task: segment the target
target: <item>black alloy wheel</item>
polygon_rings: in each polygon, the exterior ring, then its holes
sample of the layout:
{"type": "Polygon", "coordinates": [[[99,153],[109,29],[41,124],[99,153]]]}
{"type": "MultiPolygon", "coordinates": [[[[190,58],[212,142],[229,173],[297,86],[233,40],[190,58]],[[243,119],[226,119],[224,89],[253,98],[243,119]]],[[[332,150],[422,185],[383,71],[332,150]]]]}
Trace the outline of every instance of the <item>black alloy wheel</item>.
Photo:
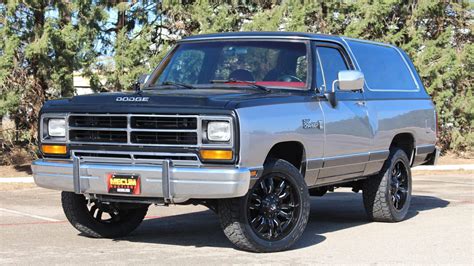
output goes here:
{"type": "Polygon", "coordinates": [[[390,193],[393,206],[398,210],[402,209],[405,203],[408,196],[408,177],[406,168],[402,161],[398,161],[393,168],[391,174],[391,184],[390,193]]]}
{"type": "Polygon", "coordinates": [[[62,192],[61,196],[62,206],[65,214],[68,220],[77,230],[90,237],[102,237],[113,238],[126,236],[138,227],[143,220],[148,210],[148,205],[142,204],[129,204],[105,203],[94,200],[88,201],[83,195],[72,192],[62,192]]]}
{"type": "Polygon", "coordinates": [[[250,192],[248,203],[248,208],[247,217],[255,233],[262,239],[273,241],[281,239],[289,234],[295,225],[301,209],[300,198],[294,185],[283,177],[272,174],[258,181],[250,192]]]}
{"type": "Polygon", "coordinates": [[[95,201],[91,201],[88,205],[89,213],[97,222],[104,224],[110,224],[117,223],[124,219],[127,215],[128,209],[120,209],[113,206],[109,204],[104,204],[100,202],[95,201]]]}
{"type": "Polygon", "coordinates": [[[412,180],[409,160],[405,151],[396,147],[391,149],[389,157],[385,162],[381,170],[378,174],[368,178],[364,181],[363,188],[363,199],[366,212],[371,220],[383,222],[398,222],[403,220],[407,215],[411,202],[412,180]]]}
{"type": "Polygon", "coordinates": [[[289,249],[302,235],[307,224],[310,210],[310,199],[307,186],[303,177],[297,168],[287,161],[280,159],[270,159],[265,163],[262,175],[244,196],[236,198],[222,199],[218,201],[218,212],[223,230],[228,239],[239,248],[245,250],[253,252],[275,252],[289,249]]]}

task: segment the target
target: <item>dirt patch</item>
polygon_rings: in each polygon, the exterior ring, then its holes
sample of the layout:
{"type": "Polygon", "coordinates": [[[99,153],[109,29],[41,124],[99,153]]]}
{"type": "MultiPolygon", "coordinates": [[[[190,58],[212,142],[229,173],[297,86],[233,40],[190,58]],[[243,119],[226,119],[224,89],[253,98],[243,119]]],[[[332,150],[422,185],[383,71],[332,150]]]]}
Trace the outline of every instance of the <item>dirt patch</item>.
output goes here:
{"type": "Polygon", "coordinates": [[[4,191],[19,190],[26,189],[37,188],[36,184],[32,183],[0,183],[0,191],[4,191]]]}
{"type": "Polygon", "coordinates": [[[32,174],[31,168],[30,164],[23,164],[25,165],[11,166],[0,166],[0,177],[22,177],[31,176],[32,174]]]}
{"type": "Polygon", "coordinates": [[[438,170],[434,171],[430,170],[412,170],[412,174],[413,176],[432,175],[451,175],[455,174],[464,175],[469,175],[474,176],[474,171],[472,170],[438,170]]]}
{"type": "Polygon", "coordinates": [[[450,153],[446,154],[439,158],[438,163],[438,165],[447,165],[466,164],[474,164],[474,159],[473,157],[463,158],[459,157],[454,154],[450,153]]]}

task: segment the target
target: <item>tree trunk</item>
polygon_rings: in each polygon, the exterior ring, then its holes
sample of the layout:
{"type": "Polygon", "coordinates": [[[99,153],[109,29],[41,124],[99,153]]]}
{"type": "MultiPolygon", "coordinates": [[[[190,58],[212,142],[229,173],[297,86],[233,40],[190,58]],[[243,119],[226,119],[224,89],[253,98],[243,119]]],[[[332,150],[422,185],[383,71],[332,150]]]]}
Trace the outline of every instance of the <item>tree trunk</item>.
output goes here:
{"type": "MultiPolygon", "coordinates": [[[[46,93],[48,86],[45,78],[41,70],[41,59],[39,55],[34,55],[31,61],[31,67],[33,76],[35,80],[36,86],[39,90],[37,91],[40,103],[44,102],[46,93]]],[[[30,43],[34,42],[38,40],[42,37],[44,29],[45,21],[45,13],[47,5],[47,1],[39,1],[39,3],[32,9],[33,13],[34,21],[34,32],[33,39],[30,43]]]]}

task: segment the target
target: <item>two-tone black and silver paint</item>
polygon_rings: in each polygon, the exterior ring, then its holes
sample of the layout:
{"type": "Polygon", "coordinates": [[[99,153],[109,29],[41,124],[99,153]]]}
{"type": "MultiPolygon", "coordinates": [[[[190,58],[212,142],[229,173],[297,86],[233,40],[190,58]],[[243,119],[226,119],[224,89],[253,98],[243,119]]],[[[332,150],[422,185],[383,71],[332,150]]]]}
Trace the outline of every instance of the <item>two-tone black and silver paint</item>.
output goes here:
{"type": "MultiPolygon", "coordinates": [[[[324,95],[322,88],[316,88],[315,77],[310,77],[308,87],[303,89],[272,89],[271,93],[245,88],[225,88],[210,83],[209,88],[191,89],[173,89],[147,90],[158,70],[153,73],[141,92],[102,93],[46,102],[41,114],[61,113],[114,114],[173,114],[230,117],[235,124],[234,132],[236,157],[234,161],[226,164],[200,164],[193,167],[173,168],[175,176],[182,174],[185,180],[197,181],[198,187],[186,186],[179,182],[171,191],[176,194],[180,185],[184,190],[179,195],[182,201],[188,198],[218,198],[242,196],[249,187],[250,170],[262,169],[268,154],[275,145],[287,142],[298,143],[303,147],[302,172],[309,187],[314,187],[345,182],[374,174],[380,171],[389,154],[389,149],[394,137],[400,134],[409,134],[414,140],[413,150],[408,154],[413,165],[425,163],[435,150],[436,133],[435,110],[430,97],[426,92],[409,58],[399,48],[388,46],[396,50],[409,70],[416,86],[413,90],[380,91],[365,85],[363,90],[350,92],[344,91],[337,92],[337,105],[333,106],[324,95]],[[219,184],[221,174],[229,174],[230,178],[219,184]],[[147,101],[117,101],[117,99],[146,99],[147,101]],[[201,190],[208,183],[209,189],[201,190]]],[[[298,33],[254,33],[250,32],[193,36],[180,42],[202,42],[226,40],[274,40],[307,43],[310,63],[316,58],[314,47],[327,44],[339,47],[344,53],[351,69],[363,72],[358,63],[358,58],[371,55],[355,54],[351,48],[351,43],[361,41],[343,37],[298,33]]],[[[64,179],[71,174],[70,168],[59,169],[48,157],[34,163],[35,179],[40,186],[72,191],[69,181],[58,181],[54,184],[41,177],[55,171],[64,179]]],[[[162,167],[137,166],[150,184],[146,196],[162,196],[160,191],[161,181],[154,178],[153,171],[162,171],[162,167]]],[[[105,152],[137,152],[135,147],[98,146],[90,147],[68,143],[68,150],[96,149],[105,152]]],[[[92,192],[103,191],[92,186],[104,186],[97,178],[110,168],[102,166],[88,169],[93,179],[85,176],[92,192]]],[[[144,147],[139,151],[166,153],[199,153],[197,148],[188,148],[184,151],[176,147],[144,147]]],[[[326,88],[331,88],[331,84],[324,84],[326,88]]],[[[372,45],[388,45],[378,43],[372,45]]]]}

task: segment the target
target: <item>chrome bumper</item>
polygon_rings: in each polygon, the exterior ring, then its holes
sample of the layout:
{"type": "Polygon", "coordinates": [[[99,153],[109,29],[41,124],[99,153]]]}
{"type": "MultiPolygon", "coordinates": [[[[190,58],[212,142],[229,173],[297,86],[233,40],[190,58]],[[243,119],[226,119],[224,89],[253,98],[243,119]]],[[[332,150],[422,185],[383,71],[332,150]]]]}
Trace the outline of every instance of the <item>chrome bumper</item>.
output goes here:
{"type": "MultiPolygon", "coordinates": [[[[108,194],[107,181],[107,175],[111,173],[132,174],[140,174],[141,194],[132,196],[164,198],[165,202],[180,202],[191,199],[231,198],[245,195],[249,189],[250,175],[250,170],[245,168],[226,167],[187,167],[173,166],[171,161],[164,160],[163,165],[144,165],[101,163],[81,163],[77,157],[73,160],[51,160],[43,159],[37,160],[32,163],[33,176],[36,184],[41,187],[64,191],[69,191],[81,194],[108,194]]],[[[127,198],[128,195],[119,194],[127,198]]]]}

